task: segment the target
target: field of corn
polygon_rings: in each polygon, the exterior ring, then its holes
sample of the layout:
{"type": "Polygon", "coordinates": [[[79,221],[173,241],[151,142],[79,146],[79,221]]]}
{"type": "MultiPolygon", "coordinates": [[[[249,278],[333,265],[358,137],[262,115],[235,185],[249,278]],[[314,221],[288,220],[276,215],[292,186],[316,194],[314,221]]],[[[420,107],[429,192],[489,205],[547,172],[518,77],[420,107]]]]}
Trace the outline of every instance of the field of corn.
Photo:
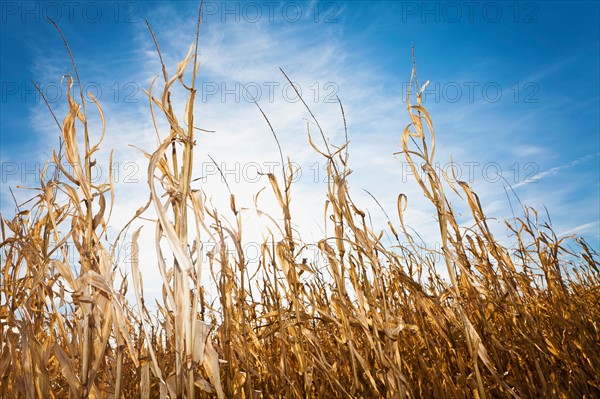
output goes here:
{"type": "MultiPolygon", "coordinates": [[[[328,183],[323,205],[328,225],[326,234],[316,243],[301,242],[294,228],[290,205],[294,197],[292,162],[278,174],[265,175],[280,206],[277,214],[264,215],[277,224],[261,247],[260,263],[251,267],[244,253],[243,216],[233,193],[223,210],[213,208],[203,191],[194,188],[194,108],[198,68],[198,36],[187,56],[170,75],[165,66],[147,91],[159,145],[146,154],[149,201],[118,228],[124,233],[113,239],[122,240],[129,225],[153,208],[158,218],[146,228],[155,229],[156,264],[143,266],[157,270],[162,278],[162,298],[155,313],[144,300],[141,266],[134,246],[131,263],[121,264],[106,236],[113,205],[118,202],[111,177],[103,184],[94,183],[90,174],[105,133],[103,109],[97,100],[93,109],[85,109],[84,93],[69,92],[67,115],[54,115],[62,130],[61,144],[53,154],[55,165],[70,165],[48,176],[42,170],[39,188],[11,221],[0,216],[0,398],[395,398],[600,398],[600,258],[580,237],[558,237],[547,223],[541,222],[535,209],[522,208],[522,217],[506,223],[517,249],[505,247],[491,232],[481,202],[468,185],[434,171],[435,138],[432,118],[422,104],[414,67],[406,110],[411,122],[401,134],[400,156],[405,158],[423,192],[435,208],[442,251],[423,248],[403,218],[409,200],[400,193],[387,228],[396,245],[384,244],[382,231],[373,231],[362,208],[349,196],[348,183],[351,177],[348,143],[330,143],[307,105],[317,130],[309,133],[309,143],[327,162],[328,183]],[[474,224],[459,225],[447,193],[459,195],[471,210],[474,224]],[[302,250],[314,243],[327,261],[327,269],[319,268],[302,258],[302,250]],[[188,92],[184,115],[176,115],[171,96],[176,85],[188,92]],[[89,131],[88,112],[99,113],[103,131],[89,131]],[[203,265],[200,242],[218,243],[203,265]],[[201,283],[201,271],[210,270],[211,288],[201,283]],[[216,291],[218,303],[209,303],[204,296],[208,289],[216,291]],[[160,131],[157,121],[163,117],[171,130],[160,131]]],[[[69,83],[80,81],[72,57],[74,75],[69,83]]],[[[136,244],[140,230],[129,237],[136,244]]],[[[157,37],[150,31],[160,57],[157,37]]]]}

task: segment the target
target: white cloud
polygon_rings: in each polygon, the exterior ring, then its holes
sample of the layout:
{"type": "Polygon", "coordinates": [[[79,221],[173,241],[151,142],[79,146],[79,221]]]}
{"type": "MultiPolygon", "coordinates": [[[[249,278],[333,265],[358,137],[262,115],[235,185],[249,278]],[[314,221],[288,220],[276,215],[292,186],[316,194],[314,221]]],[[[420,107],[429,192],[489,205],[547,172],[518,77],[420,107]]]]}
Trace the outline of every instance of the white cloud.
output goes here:
{"type": "Polygon", "coordinates": [[[548,169],[534,175],[527,181],[523,181],[513,185],[513,189],[516,189],[532,182],[537,182],[542,179],[559,174],[561,172],[591,160],[597,157],[600,153],[596,153],[594,154],[589,154],[578,158],[568,163],[548,169]]]}

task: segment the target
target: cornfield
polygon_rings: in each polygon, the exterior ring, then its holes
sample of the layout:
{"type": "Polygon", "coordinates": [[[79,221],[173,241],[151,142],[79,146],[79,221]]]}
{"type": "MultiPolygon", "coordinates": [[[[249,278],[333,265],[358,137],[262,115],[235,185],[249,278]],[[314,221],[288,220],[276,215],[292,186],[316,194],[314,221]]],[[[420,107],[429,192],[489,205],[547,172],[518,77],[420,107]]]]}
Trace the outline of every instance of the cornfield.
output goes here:
{"type": "MultiPolygon", "coordinates": [[[[414,67],[406,110],[411,122],[401,134],[400,157],[404,157],[424,195],[434,207],[442,250],[424,248],[404,219],[408,198],[401,193],[387,228],[395,244],[383,242],[383,231],[374,231],[362,207],[349,196],[348,183],[351,178],[349,142],[334,144],[328,141],[315,116],[305,104],[316,131],[308,131],[309,143],[327,164],[328,180],[324,208],[327,231],[317,243],[304,243],[293,228],[290,206],[293,196],[295,171],[289,158],[281,172],[265,174],[280,208],[276,214],[263,214],[277,226],[266,233],[257,266],[250,266],[243,249],[243,213],[233,193],[223,211],[214,208],[194,182],[196,76],[199,70],[198,38],[171,76],[165,66],[146,92],[159,145],[146,153],[149,200],[121,227],[123,233],[150,208],[157,217],[147,228],[155,228],[156,265],[151,265],[162,277],[162,296],[153,315],[145,301],[137,245],[139,230],[130,235],[134,250],[129,265],[120,264],[106,234],[115,199],[112,179],[97,185],[90,172],[105,134],[102,105],[94,99],[95,109],[85,109],[84,93],[71,90],[79,78],[74,60],[68,99],[69,112],[61,118],[62,141],[52,158],[56,165],[70,165],[49,175],[42,169],[39,188],[12,220],[0,218],[2,263],[0,277],[0,395],[4,398],[273,398],[498,398],[600,398],[600,266],[598,253],[579,237],[560,237],[530,208],[524,208],[521,217],[506,223],[517,249],[508,249],[491,231],[479,199],[467,183],[434,171],[435,139],[432,117],[423,105],[414,67]],[[447,193],[462,197],[475,223],[460,226],[447,193]],[[302,251],[314,244],[327,261],[325,269],[303,259],[302,251]],[[184,115],[176,115],[171,99],[175,86],[188,93],[184,115]],[[97,112],[103,122],[100,133],[88,128],[88,112],[97,112]],[[216,243],[203,265],[201,242],[216,243]],[[203,270],[210,270],[211,288],[201,283],[203,270]],[[217,304],[205,299],[208,288],[216,291],[217,304]],[[157,128],[163,117],[169,131],[157,128]]],[[[149,30],[161,56],[157,37],[149,30]]],[[[346,124],[340,101],[341,123],[346,124]]]]}

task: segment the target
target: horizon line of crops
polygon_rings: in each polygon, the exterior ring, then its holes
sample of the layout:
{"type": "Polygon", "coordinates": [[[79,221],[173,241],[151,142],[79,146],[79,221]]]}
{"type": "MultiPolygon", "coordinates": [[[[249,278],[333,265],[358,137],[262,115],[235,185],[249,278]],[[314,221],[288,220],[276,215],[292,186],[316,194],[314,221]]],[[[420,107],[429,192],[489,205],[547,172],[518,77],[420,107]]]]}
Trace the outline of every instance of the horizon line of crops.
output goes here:
{"type": "MultiPolygon", "coordinates": [[[[61,130],[61,145],[52,158],[58,169],[50,178],[42,169],[38,191],[11,221],[0,217],[2,263],[0,277],[0,393],[2,397],[100,398],[211,397],[246,398],[291,397],[479,398],[504,397],[591,398],[600,396],[600,266],[598,254],[578,237],[574,251],[532,209],[523,207],[523,216],[506,225],[517,245],[515,256],[493,236],[478,197],[466,183],[435,172],[435,137],[432,119],[422,102],[414,64],[406,103],[410,123],[401,134],[401,151],[426,199],[434,206],[442,250],[424,249],[403,220],[409,198],[399,193],[395,217],[387,220],[394,243],[384,244],[382,231],[373,231],[365,212],[349,195],[350,156],[344,109],[339,101],[346,141],[339,146],[329,142],[317,118],[296,91],[312,122],[307,124],[308,142],[327,162],[328,184],[324,200],[325,234],[317,243],[302,242],[293,227],[291,207],[295,171],[289,158],[286,163],[276,133],[260,105],[256,104],[278,146],[282,164],[281,174],[266,174],[280,209],[277,215],[255,210],[270,222],[257,267],[251,269],[243,250],[244,232],[243,212],[231,192],[228,218],[212,205],[203,191],[192,188],[195,138],[194,116],[200,23],[199,12],[195,42],[170,76],[165,66],[157,37],[147,24],[161,63],[161,75],[155,78],[146,92],[158,146],[147,155],[149,200],[122,227],[113,244],[108,242],[107,228],[115,201],[112,174],[104,184],[93,182],[91,170],[106,131],[102,105],[88,92],[102,123],[94,145],[79,74],[67,40],[53,21],[67,48],[75,76],[69,79],[68,110],[61,122],[50,110],[61,130]],[[133,251],[130,265],[118,263],[117,243],[150,206],[156,212],[155,231],[156,266],[162,280],[162,301],[157,303],[158,317],[153,317],[145,304],[138,252],[133,251]],[[450,189],[470,208],[474,223],[461,227],[446,193],[450,189]],[[201,271],[207,266],[219,297],[216,305],[206,300],[201,271]],[[326,262],[326,269],[302,260],[302,250],[315,243],[326,262]],[[183,116],[175,114],[171,90],[177,85],[188,93],[183,116]],[[202,262],[202,241],[217,244],[202,262]],[[74,81],[78,82],[80,103],[71,94],[74,81]],[[130,283],[133,287],[135,304],[126,299],[130,283]],[[76,261],[69,252],[67,242],[75,243],[76,261]],[[168,130],[160,130],[159,117],[167,122],[168,130]]],[[[139,229],[131,235],[134,245],[139,237],[139,229]]]]}

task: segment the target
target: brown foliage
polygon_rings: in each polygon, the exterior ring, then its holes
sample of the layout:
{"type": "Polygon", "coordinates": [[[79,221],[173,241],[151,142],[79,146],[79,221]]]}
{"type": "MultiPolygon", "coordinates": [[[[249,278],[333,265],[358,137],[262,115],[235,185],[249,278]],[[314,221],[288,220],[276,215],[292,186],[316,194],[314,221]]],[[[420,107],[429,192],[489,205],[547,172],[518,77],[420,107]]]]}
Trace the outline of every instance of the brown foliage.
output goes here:
{"type": "MultiPolygon", "coordinates": [[[[280,176],[267,175],[281,210],[282,221],[263,244],[258,270],[250,270],[244,256],[242,212],[231,195],[232,223],[211,207],[202,193],[192,189],[195,79],[198,67],[196,42],[171,78],[163,65],[163,93],[147,92],[153,117],[164,115],[171,129],[159,138],[158,149],[147,155],[150,202],[131,218],[135,219],[150,205],[156,210],[157,267],[163,280],[163,301],[158,305],[159,319],[153,319],[145,305],[137,254],[133,253],[131,271],[115,263],[115,253],[103,241],[114,198],[112,183],[93,185],[90,172],[92,157],[102,141],[91,147],[83,98],[78,104],[69,92],[69,110],[62,123],[63,152],[53,154],[57,166],[62,158],[73,167],[49,178],[42,173],[41,185],[29,204],[11,220],[1,219],[3,260],[0,277],[0,394],[4,397],[232,397],[241,398],[296,397],[476,398],[503,397],[591,398],[600,396],[600,282],[598,255],[580,238],[573,253],[549,226],[538,223],[535,209],[513,223],[507,223],[518,243],[516,258],[492,235],[478,197],[465,182],[453,183],[432,168],[435,148],[433,124],[418,92],[409,95],[407,111],[411,121],[402,134],[402,151],[427,199],[435,206],[443,253],[421,248],[403,223],[407,197],[398,195],[397,223],[389,221],[389,228],[398,245],[386,245],[366,223],[365,214],[349,196],[348,142],[338,148],[328,143],[312,113],[323,142],[319,147],[309,134],[309,142],[327,161],[328,189],[324,204],[333,231],[315,244],[328,263],[325,270],[300,258],[305,245],[293,232],[291,211],[293,171],[290,161],[280,176]],[[218,292],[219,304],[215,309],[204,299],[198,243],[202,235],[217,244],[209,259],[211,275],[218,292]],[[475,224],[460,227],[444,191],[449,188],[466,200],[475,224]],[[181,123],[171,105],[171,87],[178,83],[190,93],[181,123]],[[127,279],[117,279],[117,271],[131,275],[137,307],[126,300],[127,279]],[[160,245],[165,239],[173,264],[168,266],[160,245]],[[184,83],[184,71],[192,65],[192,83],[184,83]],[[67,241],[75,243],[75,262],[68,252],[67,241]],[[438,267],[445,267],[449,281],[439,276],[438,267]],[[77,147],[82,126],[85,149],[77,147]],[[416,172],[417,165],[424,165],[425,175],[416,172]]],[[[104,122],[100,103],[94,102],[104,122]]]]}

